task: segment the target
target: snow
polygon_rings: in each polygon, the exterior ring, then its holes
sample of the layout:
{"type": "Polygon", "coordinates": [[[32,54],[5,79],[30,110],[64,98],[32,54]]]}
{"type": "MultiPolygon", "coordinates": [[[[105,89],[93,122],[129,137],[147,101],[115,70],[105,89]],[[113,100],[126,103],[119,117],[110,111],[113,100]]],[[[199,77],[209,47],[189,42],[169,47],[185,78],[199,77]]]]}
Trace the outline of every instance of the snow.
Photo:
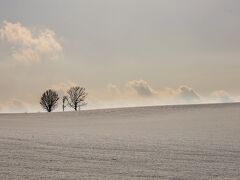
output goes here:
{"type": "Polygon", "coordinates": [[[90,110],[77,112],[21,114],[0,114],[0,179],[240,179],[240,103],[228,104],[190,105],[130,108],[114,109],[90,110]]]}

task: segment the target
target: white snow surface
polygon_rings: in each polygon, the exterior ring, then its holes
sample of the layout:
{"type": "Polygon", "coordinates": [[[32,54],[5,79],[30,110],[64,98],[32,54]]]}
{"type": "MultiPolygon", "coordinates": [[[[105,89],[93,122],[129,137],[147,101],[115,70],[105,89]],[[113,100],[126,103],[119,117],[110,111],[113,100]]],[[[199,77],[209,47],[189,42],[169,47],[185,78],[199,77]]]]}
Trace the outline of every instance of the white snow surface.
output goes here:
{"type": "Polygon", "coordinates": [[[240,179],[240,103],[229,104],[190,105],[146,107],[114,109],[90,110],[77,112],[21,114],[0,114],[0,179],[176,179],[240,179]]]}

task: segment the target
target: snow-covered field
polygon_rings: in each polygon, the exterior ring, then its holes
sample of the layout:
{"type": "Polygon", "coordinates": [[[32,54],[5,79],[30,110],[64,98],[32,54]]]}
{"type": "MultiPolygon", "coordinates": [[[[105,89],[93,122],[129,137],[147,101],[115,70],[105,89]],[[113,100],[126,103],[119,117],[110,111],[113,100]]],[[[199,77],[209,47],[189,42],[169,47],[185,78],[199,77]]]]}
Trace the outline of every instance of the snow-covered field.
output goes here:
{"type": "Polygon", "coordinates": [[[77,112],[55,113],[17,114],[0,114],[0,179],[240,179],[240,104],[214,104],[208,105],[168,106],[97,110],[92,110],[77,112]]]}

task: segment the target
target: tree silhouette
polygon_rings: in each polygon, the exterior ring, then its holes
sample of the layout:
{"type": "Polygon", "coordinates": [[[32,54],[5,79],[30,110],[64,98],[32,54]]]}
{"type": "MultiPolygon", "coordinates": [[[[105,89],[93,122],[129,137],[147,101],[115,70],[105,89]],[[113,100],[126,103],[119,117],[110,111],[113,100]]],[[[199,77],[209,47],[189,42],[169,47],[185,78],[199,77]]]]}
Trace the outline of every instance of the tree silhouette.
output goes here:
{"type": "Polygon", "coordinates": [[[86,103],[84,102],[87,95],[85,88],[77,86],[73,87],[71,87],[67,92],[68,96],[67,101],[68,99],[68,103],[70,107],[74,108],[75,111],[80,110],[80,107],[86,105],[86,103]]]}
{"type": "Polygon", "coordinates": [[[40,105],[41,105],[43,109],[49,112],[50,112],[56,108],[57,107],[59,98],[57,92],[51,89],[48,90],[42,94],[40,101],[40,105]]]}

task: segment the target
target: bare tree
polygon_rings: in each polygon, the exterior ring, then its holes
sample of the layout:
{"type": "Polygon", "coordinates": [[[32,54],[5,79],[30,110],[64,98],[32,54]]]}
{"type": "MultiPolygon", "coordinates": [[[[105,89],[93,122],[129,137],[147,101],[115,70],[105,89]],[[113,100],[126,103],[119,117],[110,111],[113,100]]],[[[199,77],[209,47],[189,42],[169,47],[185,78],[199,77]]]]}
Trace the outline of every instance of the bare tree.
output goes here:
{"type": "Polygon", "coordinates": [[[62,99],[62,107],[64,112],[66,107],[66,106],[65,102],[69,100],[68,99],[67,96],[63,96],[62,99]]]}
{"type": "Polygon", "coordinates": [[[77,86],[73,87],[71,87],[67,92],[68,96],[67,101],[68,99],[68,103],[70,107],[74,108],[75,111],[80,110],[80,107],[86,105],[86,103],[84,102],[87,95],[85,88],[77,86]]]}
{"type": "Polygon", "coordinates": [[[40,101],[40,106],[41,104],[42,108],[49,112],[50,112],[56,108],[57,107],[59,98],[57,92],[51,89],[48,90],[42,94],[40,101]]]}

